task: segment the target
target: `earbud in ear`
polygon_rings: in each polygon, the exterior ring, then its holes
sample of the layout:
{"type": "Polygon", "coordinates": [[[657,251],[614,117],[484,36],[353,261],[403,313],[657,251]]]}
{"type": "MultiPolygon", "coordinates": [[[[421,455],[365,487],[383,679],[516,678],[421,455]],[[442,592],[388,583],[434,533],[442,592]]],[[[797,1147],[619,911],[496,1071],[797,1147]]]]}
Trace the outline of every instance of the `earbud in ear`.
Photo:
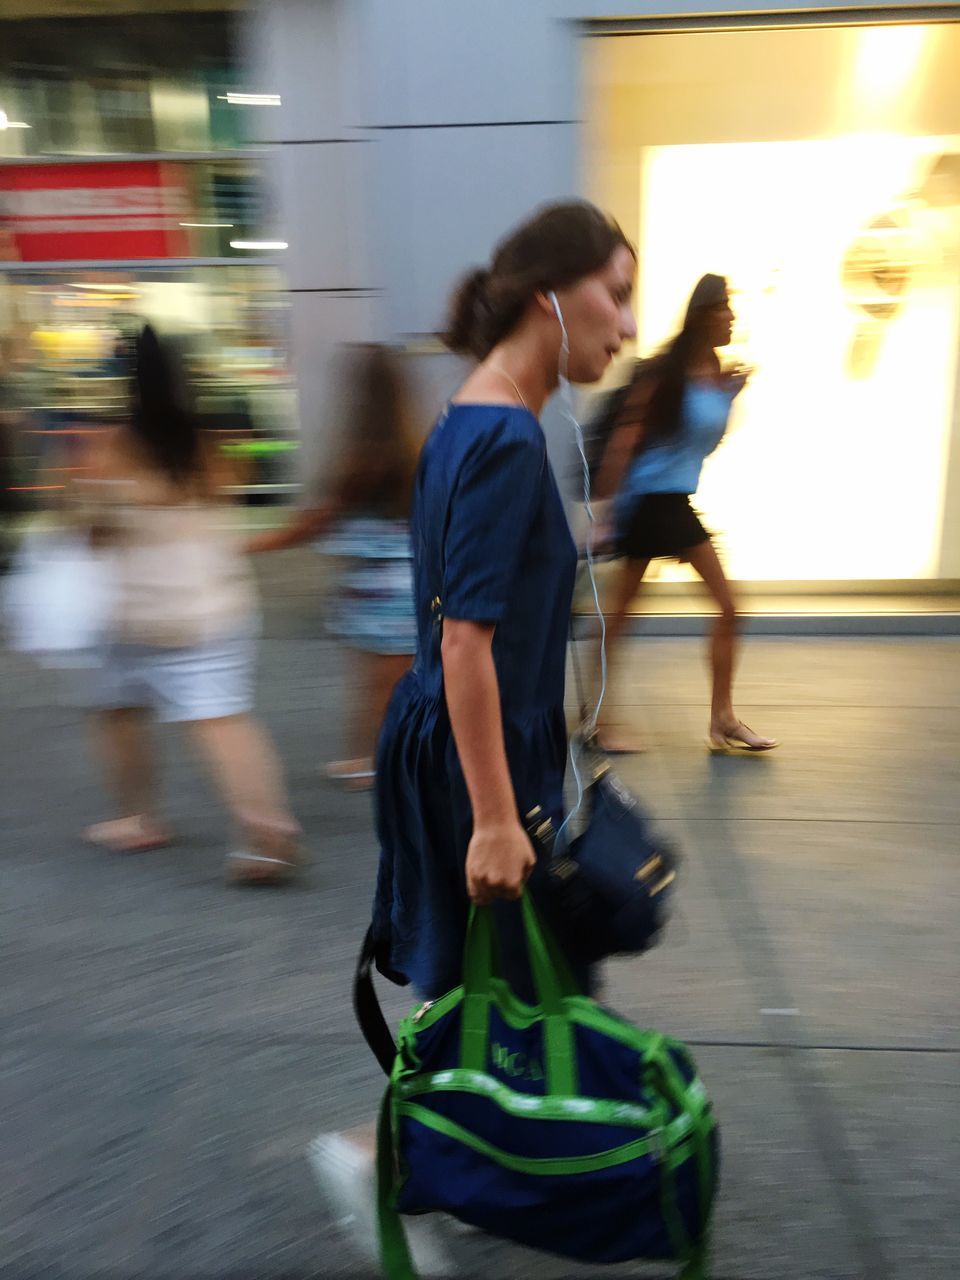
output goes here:
{"type": "Polygon", "coordinates": [[[560,374],[562,379],[566,377],[566,357],[568,353],[568,337],[562,313],[556,293],[551,289],[547,295],[552,305],[560,326],[561,338],[561,363],[560,374]]]}

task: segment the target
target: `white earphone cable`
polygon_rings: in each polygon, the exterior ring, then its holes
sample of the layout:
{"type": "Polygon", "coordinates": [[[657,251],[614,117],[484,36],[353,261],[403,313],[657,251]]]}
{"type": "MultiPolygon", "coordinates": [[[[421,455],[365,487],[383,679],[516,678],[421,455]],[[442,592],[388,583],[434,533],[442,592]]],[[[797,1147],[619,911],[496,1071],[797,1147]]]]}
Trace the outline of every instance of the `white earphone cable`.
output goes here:
{"type": "MultiPolygon", "coordinates": [[[[594,565],[595,514],[592,506],[590,472],[582,429],[576,415],[568,376],[569,358],[569,341],[556,293],[551,292],[549,296],[560,325],[561,335],[558,374],[561,409],[563,415],[573,428],[574,438],[582,468],[584,506],[588,524],[585,547],[585,556],[593,601],[599,623],[600,641],[600,688],[598,698],[592,713],[586,716],[570,743],[570,760],[577,791],[576,802],[565,818],[557,834],[557,847],[563,848],[569,825],[580,811],[585,793],[580,768],[580,760],[585,742],[595,734],[607,687],[606,624],[600,600],[594,565]]],[[[576,642],[571,633],[571,644],[576,642]]]]}

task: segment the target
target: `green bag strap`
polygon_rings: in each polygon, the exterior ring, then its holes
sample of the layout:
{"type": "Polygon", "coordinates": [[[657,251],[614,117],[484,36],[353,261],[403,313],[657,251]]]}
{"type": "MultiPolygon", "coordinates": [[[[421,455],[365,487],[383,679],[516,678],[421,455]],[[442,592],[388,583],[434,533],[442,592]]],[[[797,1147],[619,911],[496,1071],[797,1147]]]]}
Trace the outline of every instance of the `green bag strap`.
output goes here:
{"type": "MultiPolygon", "coordinates": [[[[525,938],[534,985],[544,1020],[545,1074],[548,1093],[556,1095],[576,1095],[577,1077],[573,1044],[573,1033],[563,1005],[563,996],[577,993],[568,989],[571,978],[568,971],[560,973],[554,963],[529,894],[525,893],[521,901],[525,938]]],[[[469,915],[463,965],[464,997],[461,1028],[460,1068],[484,1072],[487,1068],[495,928],[490,908],[472,907],[469,915]]]]}
{"type": "Polygon", "coordinates": [[[677,1280],[706,1280],[706,1265],[708,1242],[705,1235],[698,1244],[693,1244],[684,1226],[677,1199],[675,1171],[666,1165],[662,1172],[661,1191],[661,1207],[676,1257],[684,1264],[677,1280]]]}
{"type": "Polygon", "coordinates": [[[557,1006],[562,1010],[562,998],[583,994],[573,977],[565,959],[540,918],[532,898],[528,891],[522,895],[521,904],[528,953],[534,978],[540,997],[545,1003],[545,990],[547,986],[556,994],[557,1006]]]}
{"type": "Polygon", "coordinates": [[[489,1010],[495,937],[491,913],[486,909],[472,906],[469,914],[464,952],[463,969],[464,996],[461,1020],[460,1066],[479,1071],[486,1071],[489,1036],[489,1010]]]}
{"type": "Polygon", "coordinates": [[[702,1244],[693,1250],[677,1280],[706,1280],[706,1247],[702,1244]]]}
{"type": "MultiPolygon", "coordinates": [[[[393,1204],[393,1177],[396,1157],[391,1112],[392,1090],[388,1088],[381,1106],[378,1125],[377,1162],[377,1213],[381,1266],[386,1280],[419,1280],[410,1252],[401,1217],[393,1204]]],[[[686,1261],[677,1280],[706,1280],[706,1244],[691,1248],[679,1218],[676,1200],[674,1179],[672,1173],[664,1179],[663,1206],[675,1245],[686,1261]]],[[[432,1116],[433,1122],[442,1121],[442,1117],[432,1116]]]]}
{"type": "Polygon", "coordinates": [[[675,1098],[689,1113],[693,1122],[692,1130],[698,1179],[698,1194],[702,1212],[701,1225],[705,1232],[709,1215],[709,1208],[713,1193],[714,1172],[709,1140],[714,1124],[705,1097],[694,1099],[690,1089],[666,1048],[658,1046],[660,1050],[658,1055],[661,1067],[665,1073],[675,1098]]]}
{"type": "Polygon", "coordinates": [[[575,1095],[579,1092],[572,1025],[566,1015],[562,997],[576,992],[564,991],[563,983],[564,974],[555,966],[530,894],[525,892],[521,904],[528,953],[535,989],[545,1012],[544,1035],[546,1062],[544,1066],[547,1090],[550,1094],[575,1095]]]}
{"type": "Polygon", "coordinates": [[[691,1139],[694,1145],[700,1214],[701,1241],[694,1246],[687,1234],[677,1201],[677,1189],[675,1171],[665,1172],[660,1187],[660,1206],[678,1257],[684,1258],[686,1264],[680,1275],[680,1280],[705,1280],[707,1261],[707,1229],[710,1199],[713,1195],[713,1167],[710,1158],[710,1136],[714,1123],[705,1100],[695,1097],[668,1049],[666,1036],[659,1036],[649,1047],[647,1058],[659,1068],[663,1081],[676,1104],[688,1112],[692,1121],[691,1139]]]}
{"type": "MultiPolygon", "coordinates": [[[[393,1197],[396,1156],[392,1118],[393,1080],[381,1104],[377,1136],[377,1217],[381,1264],[385,1280],[419,1280],[410,1252],[401,1218],[394,1205],[393,1197]]],[[[677,1202],[675,1176],[671,1168],[665,1164],[661,1184],[661,1205],[676,1254],[685,1261],[678,1280],[706,1280],[706,1240],[693,1247],[684,1228],[677,1202]]],[[[455,1137],[460,1137],[459,1129],[443,1117],[430,1114],[431,1124],[455,1137]]],[[[695,1130],[699,1158],[708,1134],[708,1125],[697,1124],[695,1130]]]]}
{"type": "Polygon", "coordinates": [[[580,982],[575,978],[568,962],[551,930],[541,918],[538,922],[540,932],[550,964],[557,978],[563,996],[584,996],[586,992],[580,982]]]}
{"type": "Polygon", "coordinates": [[[396,1157],[391,1114],[392,1087],[388,1087],[380,1108],[377,1136],[377,1219],[381,1262],[384,1275],[389,1280],[418,1280],[400,1216],[393,1203],[393,1182],[396,1157]]]}

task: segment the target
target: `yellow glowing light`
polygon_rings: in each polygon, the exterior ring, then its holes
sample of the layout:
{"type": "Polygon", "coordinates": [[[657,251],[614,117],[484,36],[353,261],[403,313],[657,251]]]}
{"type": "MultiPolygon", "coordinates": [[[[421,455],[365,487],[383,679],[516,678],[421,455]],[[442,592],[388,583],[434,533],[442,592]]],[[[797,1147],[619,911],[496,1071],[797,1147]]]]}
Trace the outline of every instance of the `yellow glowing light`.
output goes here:
{"type": "Polygon", "coordinates": [[[125,301],[138,296],[134,294],[124,294],[118,293],[113,295],[104,294],[79,297],[57,297],[54,301],[54,305],[63,307],[78,308],[102,308],[109,307],[120,301],[125,301]]]}
{"type": "Polygon", "coordinates": [[[114,283],[76,282],[70,282],[69,287],[75,289],[109,294],[113,296],[137,297],[136,291],[128,287],[114,283]]]}
{"type": "Polygon", "coordinates": [[[896,221],[903,191],[914,190],[935,155],[958,149],[958,139],[876,136],[804,142],[670,146],[647,149],[641,187],[641,352],[653,351],[676,327],[692,285],[703,271],[726,273],[735,287],[738,322],[730,352],[757,369],[735,406],[729,437],[705,467],[697,504],[715,531],[733,577],[745,580],[916,578],[936,575],[943,504],[943,473],[949,435],[960,323],[960,298],[954,279],[931,268],[922,234],[898,234],[896,221]],[[851,249],[884,241],[875,231],[878,217],[892,226],[891,274],[903,273],[879,308],[848,280],[851,249]],[[703,192],[723,190],[735,198],[713,201],[705,218],[703,192]],[[851,353],[867,344],[868,358],[858,374],[852,370],[851,353]]]}
{"type": "Polygon", "coordinates": [[[854,89],[861,97],[873,102],[885,100],[894,101],[901,94],[918,72],[933,34],[928,26],[920,25],[894,25],[864,28],[859,33],[854,75],[854,89]]]}

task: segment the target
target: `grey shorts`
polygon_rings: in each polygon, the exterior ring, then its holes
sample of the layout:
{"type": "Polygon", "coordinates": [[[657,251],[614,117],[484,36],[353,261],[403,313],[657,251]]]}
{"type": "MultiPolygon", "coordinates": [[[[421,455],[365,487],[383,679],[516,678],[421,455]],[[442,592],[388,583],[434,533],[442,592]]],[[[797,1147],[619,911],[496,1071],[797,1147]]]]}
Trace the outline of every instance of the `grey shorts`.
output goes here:
{"type": "Polygon", "coordinates": [[[249,712],[253,708],[256,638],[250,633],[211,640],[195,646],[177,648],[113,642],[104,651],[102,668],[96,674],[92,702],[97,709],[150,708],[161,723],[187,722],[224,717],[249,712]]]}

